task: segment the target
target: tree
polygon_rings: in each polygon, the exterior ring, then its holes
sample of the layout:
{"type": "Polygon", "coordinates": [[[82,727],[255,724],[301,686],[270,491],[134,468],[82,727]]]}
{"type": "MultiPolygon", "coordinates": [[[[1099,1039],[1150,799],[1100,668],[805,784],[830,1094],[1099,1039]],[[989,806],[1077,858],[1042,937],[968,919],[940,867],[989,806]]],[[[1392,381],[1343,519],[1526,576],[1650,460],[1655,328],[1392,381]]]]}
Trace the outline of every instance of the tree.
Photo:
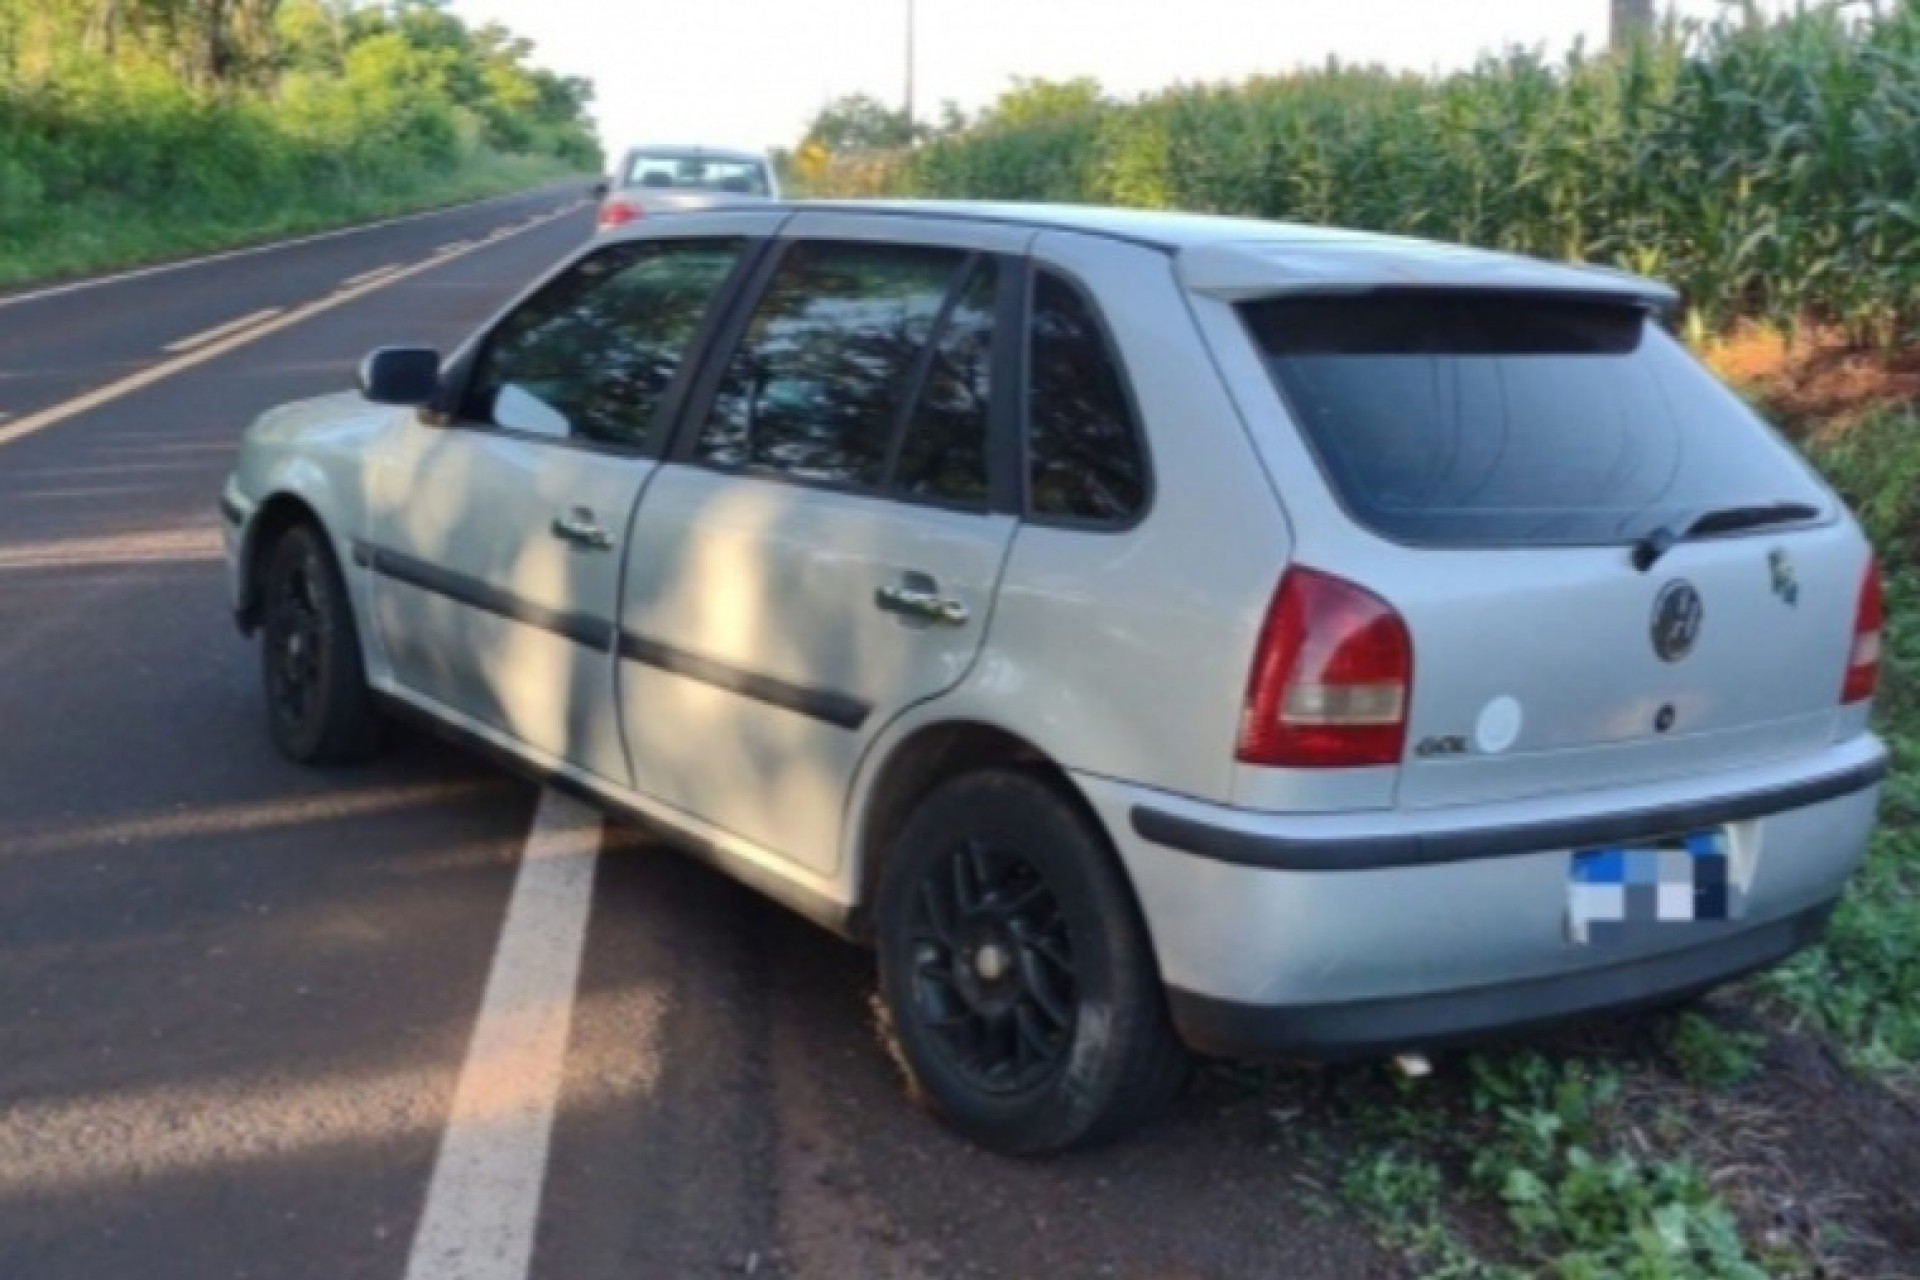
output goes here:
{"type": "Polygon", "coordinates": [[[855,152],[893,150],[910,145],[916,139],[916,128],[903,111],[889,107],[867,94],[852,94],[833,99],[817,113],[802,140],[802,148],[814,143],[834,156],[855,152]]]}
{"type": "Polygon", "coordinates": [[[1651,33],[1654,27],[1654,0],[1612,0],[1611,11],[1610,42],[1614,48],[1622,48],[1651,33]]]}

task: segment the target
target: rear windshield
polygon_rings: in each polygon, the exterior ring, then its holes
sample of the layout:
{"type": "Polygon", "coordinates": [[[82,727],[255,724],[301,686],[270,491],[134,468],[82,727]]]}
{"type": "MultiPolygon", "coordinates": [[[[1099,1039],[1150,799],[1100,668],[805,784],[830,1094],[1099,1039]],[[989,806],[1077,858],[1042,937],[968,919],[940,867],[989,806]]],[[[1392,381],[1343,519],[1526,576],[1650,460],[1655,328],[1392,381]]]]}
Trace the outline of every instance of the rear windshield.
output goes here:
{"type": "Polygon", "coordinates": [[[1384,291],[1358,295],[1267,300],[1243,305],[1242,313],[1287,403],[1341,500],[1355,518],[1384,537],[1421,545],[1622,543],[1706,511],[1760,503],[1800,502],[1830,514],[1828,498],[1802,461],[1640,308],[1600,301],[1527,298],[1509,294],[1384,291]]]}
{"type": "Polygon", "coordinates": [[[762,196],[770,194],[765,167],[757,161],[713,157],[681,152],[636,152],[629,156],[623,185],[631,187],[729,192],[762,196]]]}

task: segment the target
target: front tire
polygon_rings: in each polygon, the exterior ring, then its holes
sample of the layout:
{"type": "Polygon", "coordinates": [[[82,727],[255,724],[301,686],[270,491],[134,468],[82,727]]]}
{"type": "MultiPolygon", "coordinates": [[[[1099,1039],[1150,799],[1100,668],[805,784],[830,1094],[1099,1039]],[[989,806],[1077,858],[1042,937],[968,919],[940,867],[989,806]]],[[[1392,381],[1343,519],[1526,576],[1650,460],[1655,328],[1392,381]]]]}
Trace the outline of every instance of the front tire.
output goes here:
{"type": "Polygon", "coordinates": [[[270,735],[277,748],[293,762],[311,765],[349,763],[368,758],[378,744],[378,717],[369,688],[345,584],[325,535],[309,522],[288,527],[266,551],[263,579],[262,675],[267,700],[270,735]]]}
{"type": "Polygon", "coordinates": [[[919,804],[888,854],[880,889],[877,916],[881,986],[896,1049],[920,1098],[942,1122],[982,1145],[1005,1154],[1041,1154],[1113,1139],[1147,1121],[1175,1097],[1187,1077],[1188,1058],[1172,1028],[1143,921],[1102,832],[1048,781],[1031,772],[1004,770],[965,775],[939,786],[919,804]]]}

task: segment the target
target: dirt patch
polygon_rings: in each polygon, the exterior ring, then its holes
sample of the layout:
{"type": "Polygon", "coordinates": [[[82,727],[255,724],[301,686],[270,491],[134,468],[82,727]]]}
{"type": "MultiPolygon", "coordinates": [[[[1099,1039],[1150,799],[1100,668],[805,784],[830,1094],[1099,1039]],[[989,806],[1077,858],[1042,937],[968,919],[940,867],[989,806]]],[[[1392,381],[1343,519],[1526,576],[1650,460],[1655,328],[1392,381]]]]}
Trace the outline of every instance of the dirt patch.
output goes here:
{"type": "Polygon", "coordinates": [[[1705,348],[1703,358],[1719,376],[1759,394],[1788,428],[1826,433],[1840,431],[1867,414],[1893,406],[1920,403],[1920,345],[1868,350],[1848,345],[1837,331],[1813,329],[1789,336],[1776,329],[1747,324],[1705,348]]]}
{"type": "Polygon", "coordinates": [[[1752,1112],[1755,1140],[1731,1153],[1748,1161],[1767,1160],[1765,1179],[1744,1178],[1764,1199],[1746,1204],[1748,1216],[1772,1219],[1755,1225],[1763,1232],[1791,1233],[1829,1266],[1828,1275],[1920,1276],[1920,1108],[1890,1092],[1853,1076],[1822,1043],[1803,1036],[1774,1035],[1769,1042],[1765,1070],[1750,1084],[1728,1096],[1722,1106],[1752,1112]]]}

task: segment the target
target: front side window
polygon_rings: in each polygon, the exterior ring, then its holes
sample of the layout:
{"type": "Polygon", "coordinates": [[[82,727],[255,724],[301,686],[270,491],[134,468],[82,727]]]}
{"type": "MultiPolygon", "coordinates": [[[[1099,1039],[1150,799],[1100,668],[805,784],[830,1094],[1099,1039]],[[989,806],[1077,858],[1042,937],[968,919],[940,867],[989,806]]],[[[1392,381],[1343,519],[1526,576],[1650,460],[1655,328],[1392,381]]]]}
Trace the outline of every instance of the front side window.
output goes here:
{"type": "Polygon", "coordinates": [[[1247,303],[1241,312],[1268,368],[1335,491],[1358,522],[1387,537],[1421,545],[1623,544],[1659,526],[1720,508],[1789,502],[1825,511],[1829,502],[1802,462],[1639,308],[1625,303],[1480,291],[1400,290],[1361,296],[1302,297],[1247,303]]]}
{"type": "Polygon", "coordinates": [[[744,244],[737,239],[623,243],[582,261],[502,321],[488,339],[477,364],[466,409],[467,417],[508,428],[528,428],[552,435],[634,447],[643,445],[693,338],[740,257],[744,244]]]}
{"type": "Polygon", "coordinates": [[[1085,296],[1061,277],[1042,271],[1035,280],[1030,337],[1031,372],[1028,393],[1028,474],[1030,512],[1036,516],[1102,524],[1123,524],[1136,517],[1146,502],[1148,467],[1117,360],[1085,296]]]}
{"type": "Polygon", "coordinates": [[[787,251],[726,367],[694,451],[698,461],[730,469],[773,471],[798,479],[870,489],[883,486],[897,418],[943,305],[968,257],[960,251],[912,246],[800,241],[787,251]]]}

